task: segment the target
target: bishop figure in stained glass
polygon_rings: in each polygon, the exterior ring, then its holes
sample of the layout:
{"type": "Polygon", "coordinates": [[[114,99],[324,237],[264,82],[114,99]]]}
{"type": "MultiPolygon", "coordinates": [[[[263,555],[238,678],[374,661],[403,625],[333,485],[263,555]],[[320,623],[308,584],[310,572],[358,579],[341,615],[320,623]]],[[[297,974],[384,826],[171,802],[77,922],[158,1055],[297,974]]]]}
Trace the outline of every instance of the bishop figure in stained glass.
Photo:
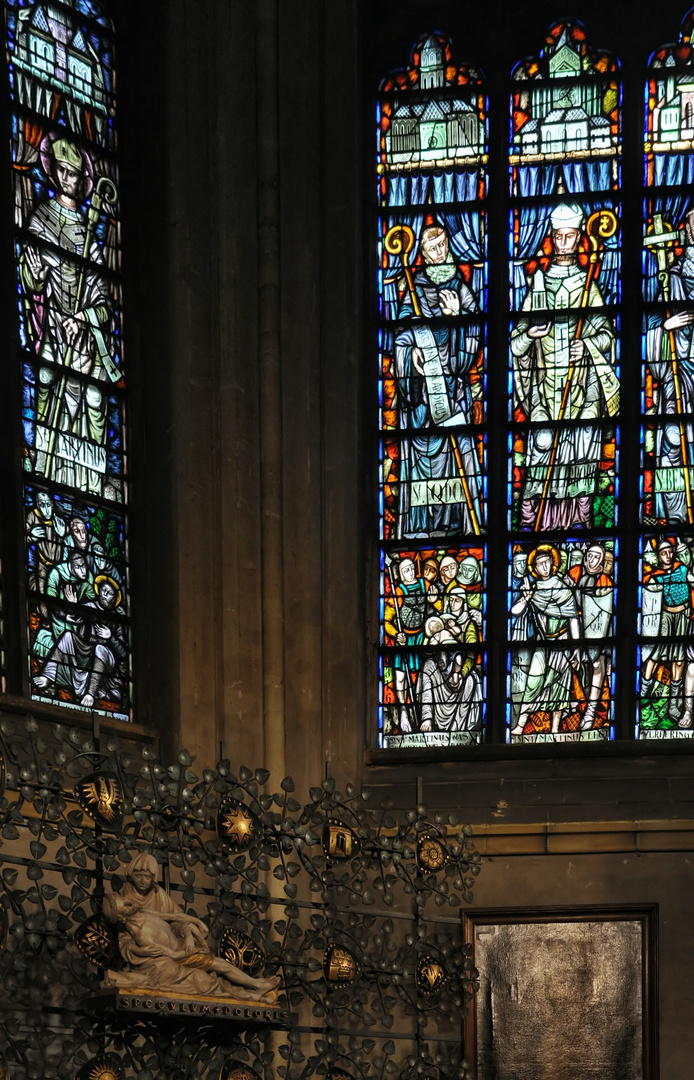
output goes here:
{"type": "Polygon", "coordinates": [[[461,314],[477,314],[478,305],[451,253],[448,234],[442,226],[425,227],[420,240],[422,262],[411,277],[411,287],[404,289],[398,318],[412,321],[395,336],[395,354],[401,429],[416,432],[404,445],[401,479],[400,535],[410,537],[440,536],[458,532],[480,535],[482,525],[480,462],[473,436],[454,432],[453,427],[482,420],[481,386],[475,395],[469,376],[478,359],[480,331],[478,323],[454,324],[461,314]],[[432,481],[443,491],[450,480],[456,497],[435,502],[431,497],[432,481]]]}
{"type": "Polygon", "coordinates": [[[534,529],[558,529],[592,526],[592,503],[597,490],[603,439],[602,427],[594,422],[617,415],[619,404],[619,386],[615,368],[615,331],[611,319],[599,310],[604,304],[599,285],[578,262],[579,245],[585,224],[584,210],[577,204],[560,203],[551,214],[552,257],[546,272],[538,268],[529,280],[522,304],[523,315],[514,326],[511,338],[514,378],[514,397],[517,410],[530,421],[544,425],[528,432],[525,459],[525,474],[520,506],[519,527],[534,529]],[[565,421],[588,421],[583,425],[567,425],[565,421]]]}
{"type": "Polygon", "coordinates": [[[94,210],[84,214],[81,204],[93,189],[93,167],[88,154],[67,138],[44,138],[40,156],[48,182],[55,187],[55,194],[39,204],[31,215],[27,226],[31,239],[23,245],[19,262],[19,274],[33,349],[43,363],[38,372],[36,443],[32,451],[34,471],[47,479],[96,494],[104,494],[103,481],[106,471],[107,396],[97,384],[119,381],[120,373],[114,359],[114,312],[104,271],[104,256],[95,234],[94,210]]]}

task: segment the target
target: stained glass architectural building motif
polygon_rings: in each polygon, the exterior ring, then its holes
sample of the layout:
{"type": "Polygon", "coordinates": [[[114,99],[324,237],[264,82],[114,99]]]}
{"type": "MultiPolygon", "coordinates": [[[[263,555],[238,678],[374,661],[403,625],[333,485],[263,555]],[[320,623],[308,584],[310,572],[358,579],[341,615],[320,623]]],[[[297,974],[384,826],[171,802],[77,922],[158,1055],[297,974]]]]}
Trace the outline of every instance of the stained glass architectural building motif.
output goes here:
{"type": "Polygon", "coordinates": [[[485,717],[485,689],[486,372],[487,258],[486,254],[487,106],[481,73],[455,61],[450,41],[432,33],[414,46],[410,66],[383,81],[377,107],[378,269],[380,324],[378,335],[380,482],[380,743],[385,748],[465,745],[481,740],[485,717]]]}
{"type": "Polygon", "coordinates": [[[637,735],[651,739],[691,738],[694,733],[694,651],[692,591],[694,584],[694,207],[694,50],[692,46],[693,12],[684,18],[678,43],[658,49],[650,59],[646,90],[645,129],[645,184],[643,254],[643,337],[640,516],[642,531],[640,546],[638,693],[637,735]]]}
{"type": "Polygon", "coordinates": [[[614,665],[612,644],[616,619],[619,380],[621,268],[621,85],[617,60],[589,46],[581,23],[562,22],[551,26],[540,54],[518,64],[512,74],[509,172],[511,204],[510,231],[509,436],[508,526],[510,531],[507,738],[512,742],[600,740],[612,738],[614,665]]]}
{"type": "Polygon", "coordinates": [[[11,96],[11,162],[14,198],[18,333],[22,368],[23,463],[29,682],[32,698],[130,719],[130,658],[126,522],[125,388],[121,317],[119,183],[115,126],[115,97],[112,29],[101,8],[90,0],[64,0],[48,3],[6,0],[7,49],[11,96]]]}

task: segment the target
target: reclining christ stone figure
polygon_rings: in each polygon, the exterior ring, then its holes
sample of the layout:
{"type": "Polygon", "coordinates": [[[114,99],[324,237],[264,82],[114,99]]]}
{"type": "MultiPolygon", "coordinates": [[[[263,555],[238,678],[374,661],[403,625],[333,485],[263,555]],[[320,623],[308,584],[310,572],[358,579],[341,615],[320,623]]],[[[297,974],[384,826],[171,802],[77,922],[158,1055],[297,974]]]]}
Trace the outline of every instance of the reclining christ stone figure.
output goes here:
{"type": "Polygon", "coordinates": [[[275,1004],[279,977],[254,978],[223,958],[214,956],[206,942],[207,928],[202,921],[183,912],[155,881],[157,865],[153,856],[139,855],[133,860],[126,885],[120,894],[111,893],[104,898],[103,911],[109,920],[119,925],[119,949],[126,966],[122,971],[106,970],[104,981],[106,986],[199,996],[218,996],[269,1004],[275,1004]]]}

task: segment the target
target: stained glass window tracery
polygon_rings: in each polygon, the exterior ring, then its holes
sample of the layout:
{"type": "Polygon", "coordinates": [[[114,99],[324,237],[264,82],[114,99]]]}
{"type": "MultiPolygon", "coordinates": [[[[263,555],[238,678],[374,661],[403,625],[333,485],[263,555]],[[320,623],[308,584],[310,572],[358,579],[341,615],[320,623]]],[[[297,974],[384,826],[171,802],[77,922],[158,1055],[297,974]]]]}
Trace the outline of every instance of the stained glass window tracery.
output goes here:
{"type": "Polygon", "coordinates": [[[409,67],[383,81],[377,115],[378,231],[380,327],[378,332],[380,427],[380,738],[386,748],[466,745],[481,740],[485,713],[485,543],[487,483],[486,458],[486,344],[487,274],[486,244],[487,110],[482,75],[474,68],[457,64],[449,40],[432,32],[415,45],[409,67]]]}
{"type": "Polygon", "coordinates": [[[121,320],[120,231],[112,27],[102,8],[88,0],[64,0],[48,4],[26,0],[6,0],[7,53],[10,79],[12,172],[14,194],[18,332],[22,370],[23,473],[29,684],[31,698],[130,719],[130,648],[126,510],[125,385],[121,320]]]}

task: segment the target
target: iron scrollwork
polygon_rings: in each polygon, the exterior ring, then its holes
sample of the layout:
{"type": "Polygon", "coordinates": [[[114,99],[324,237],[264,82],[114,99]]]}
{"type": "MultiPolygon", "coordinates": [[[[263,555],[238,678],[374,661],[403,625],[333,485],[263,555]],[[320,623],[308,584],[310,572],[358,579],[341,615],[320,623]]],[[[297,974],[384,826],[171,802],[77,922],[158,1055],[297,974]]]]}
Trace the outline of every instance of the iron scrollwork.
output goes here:
{"type": "Polygon", "coordinates": [[[289,776],[273,791],[267,769],[233,768],[227,759],[197,771],[185,749],[173,764],[161,763],[153,747],[40,721],[0,719],[0,749],[6,772],[6,789],[0,800],[0,946],[0,981],[5,999],[8,1036],[1,1044],[6,1076],[55,1075],[58,1061],[73,1062],[73,1076],[119,1080],[119,1073],[147,1080],[183,1075],[192,1080],[213,1076],[231,1080],[297,1080],[329,1075],[335,1080],[376,1080],[386,1073],[404,1080],[458,1080],[466,1075],[457,1044],[445,1036],[457,1030],[476,976],[453,915],[469,901],[480,863],[469,829],[454,818],[429,817],[422,805],[398,814],[350,785],[341,793],[330,776],[300,800],[289,776]],[[82,1014],[78,1024],[72,1019],[99,990],[100,970],[119,966],[117,935],[102,913],[103,896],[120,894],[137,855],[155,856],[159,880],[180,910],[204,923],[211,951],[254,977],[279,975],[289,1030],[271,1042],[262,1021],[217,1026],[212,1009],[187,1019],[155,998],[147,1000],[150,1015],[138,1014],[124,1001],[117,1014],[82,1014]],[[52,1014],[67,1017],[63,1027],[47,1027],[41,1010],[50,990],[52,1014]],[[390,1034],[370,1039],[368,1028],[390,1034]],[[410,1050],[416,1033],[418,1050],[414,1058],[410,1050]]]}

